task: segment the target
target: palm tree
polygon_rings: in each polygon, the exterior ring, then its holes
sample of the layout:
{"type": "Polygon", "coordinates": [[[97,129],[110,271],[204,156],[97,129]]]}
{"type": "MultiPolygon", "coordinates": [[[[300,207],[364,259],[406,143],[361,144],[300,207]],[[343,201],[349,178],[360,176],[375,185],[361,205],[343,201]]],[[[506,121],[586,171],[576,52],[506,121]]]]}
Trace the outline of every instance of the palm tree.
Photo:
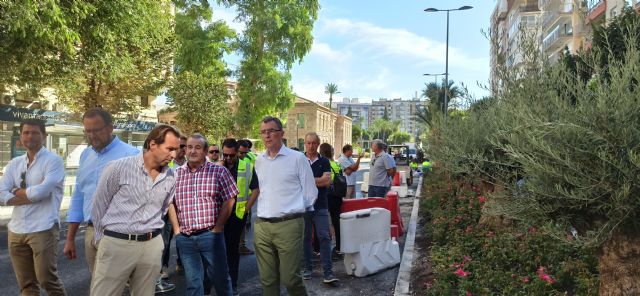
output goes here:
{"type": "Polygon", "coordinates": [[[434,82],[429,83],[425,83],[425,87],[422,91],[422,97],[429,99],[428,109],[418,110],[417,117],[428,125],[430,125],[434,115],[438,112],[445,114],[445,110],[448,110],[451,101],[456,98],[462,96],[463,92],[458,86],[454,86],[454,82],[450,80],[448,84],[449,96],[445,106],[445,93],[446,89],[442,84],[438,84],[434,82]]]}
{"type": "Polygon", "coordinates": [[[329,102],[329,108],[332,109],[332,98],[333,94],[337,94],[341,92],[338,91],[338,87],[336,84],[332,83],[328,83],[325,87],[325,94],[329,94],[330,95],[329,102]]]}

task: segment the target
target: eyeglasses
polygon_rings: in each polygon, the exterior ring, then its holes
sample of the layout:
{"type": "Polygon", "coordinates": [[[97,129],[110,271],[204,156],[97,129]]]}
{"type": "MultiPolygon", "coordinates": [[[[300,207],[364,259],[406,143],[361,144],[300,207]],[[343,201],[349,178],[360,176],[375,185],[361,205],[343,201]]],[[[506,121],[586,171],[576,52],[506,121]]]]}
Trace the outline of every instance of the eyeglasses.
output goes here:
{"type": "Polygon", "coordinates": [[[21,177],[20,188],[25,189],[26,189],[26,171],[22,173],[21,172],[21,177]]]}
{"type": "Polygon", "coordinates": [[[226,158],[232,158],[236,156],[236,154],[229,154],[223,153],[223,157],[226,158]]]}
{"type": "Polygon", "coordinates": [[[249,152],[243,151],[239,151],[238,154],[243,155],[245,155],[249,152]]]}
{"type": "Polygon", "coordinates": [[[102,126],[104,127],[93,129],[83,129],[84,134],[94,134],[99,132],[103,130],[108,126],[106,125],[102,126]]]}
{"type": "Polygon", "coordinates": [[[282,129],[269,129],[267,130],[261,130],[260,133],[262,135],[268,135],[266,134],[273,135],[275,132],[282,131],[282,129]]]}
{"type": "Polygon", "coordinates": [[[220,152],[219,150],[209,150],[208,153],[211,154],[216,154],[220,152]]]}

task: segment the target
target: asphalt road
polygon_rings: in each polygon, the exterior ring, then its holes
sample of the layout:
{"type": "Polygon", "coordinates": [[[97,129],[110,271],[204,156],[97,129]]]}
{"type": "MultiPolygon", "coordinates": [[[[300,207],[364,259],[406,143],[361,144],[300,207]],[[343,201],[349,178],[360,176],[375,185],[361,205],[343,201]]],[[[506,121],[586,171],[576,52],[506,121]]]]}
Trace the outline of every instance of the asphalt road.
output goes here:
{"type": "MultiPolygon", "coordinates": [[[[390,269],[365,278],[352,277],[347,275],[342,261],[334,261],[334,270],[336,275],[340,280],[339,284],[330,286],[322,283],[320,264],[316,262],[314,277],[305,282],[310,295],[392,295],[397,275],[397,268],[390,269]]],[[[58,266],[59,274],[69,296],[82,295],[89,295],[90,278],[84,258],[84,229],[81,229],[76,238],[76,244],[78,248],[78,259],[68,260],[61,254],[64,245],[66,224],[63,223],[58,246],[58,266]]],[[[0,296],[11,295],[19,295],[17,284],[8,253],[7,246],[7,229],[3,226],[0,230],[0,279],[0,296]]],[[[261,291],[256,260],[254,255],[241,256],[239,279],[239,289],[241,295],[261,295],[261,291]]],[[[176,290],[158,295],[182,295],[185,290],[184,276],[175,274],[175,247],[172,241],[172,257],[170,261],[170,281],[176,284],[176,290]]],[[[406,225],[407,225],[411,209],[409,200],[401,199],[400,203],[406,225]]],[[[358,182],[362,182],[362,173],[368,171],[368,163],[363,163],[358,174],[358,182]]],[[[402,249],[404,237],[399,240],[401,251],[402,249]]],[[[248,245],[252,247],[252,235],[250,235],[248,245]]],[[[361,195],[359,188],[356,188],[357,192],[361,195]]]]}

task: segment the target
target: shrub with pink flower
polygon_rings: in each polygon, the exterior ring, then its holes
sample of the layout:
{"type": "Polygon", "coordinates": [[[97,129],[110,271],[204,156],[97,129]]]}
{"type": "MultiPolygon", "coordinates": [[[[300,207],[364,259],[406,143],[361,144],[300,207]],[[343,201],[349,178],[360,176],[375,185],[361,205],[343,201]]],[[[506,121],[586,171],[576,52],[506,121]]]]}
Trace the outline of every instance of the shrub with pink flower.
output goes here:
{"type": "Polygon", "coordinates": [[[460,268],[459,268],[453,273],[460,277],[466,277],[471,273],[466,272],[460,268]]]}

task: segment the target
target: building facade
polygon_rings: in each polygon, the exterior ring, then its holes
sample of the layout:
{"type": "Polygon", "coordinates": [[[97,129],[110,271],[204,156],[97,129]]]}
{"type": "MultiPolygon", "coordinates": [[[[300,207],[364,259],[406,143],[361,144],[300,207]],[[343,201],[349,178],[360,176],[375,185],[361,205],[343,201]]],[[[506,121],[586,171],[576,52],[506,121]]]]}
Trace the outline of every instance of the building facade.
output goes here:
{"type": "Polygon", "coordinates": [[[336,105],[336,112],[342,115],[347,116],[353,119],[353,124],[359,124],[362,129],[368,129],[369,123],[370,122],[369,117],[370,112],[371,104],[367,103],[360,103],[358,98],[343,98],[343,101],[335,103],[336,105]]]}
{"type": "Polygon", "coordinates": [[[352,119],[344,115],[337,114],[327,107],[301,97],[296,97],[294,107],[289,110],[286,119],[284,141],[288,147],[296,147],[302,151],[304,150],[304,136],[309,132],[317,132],[321,143],[328,143],[334,147],[335,151],[341,151],[342,146],[351,143],[352,129],[352,119]]]}
{"type": "Polygon", "coordinates": [[[406,100],[402,100],[401,98],[387,99],[382,98],[378,100],[373,100],[370,108],[369,121],[369,125],[373,124],[376,120],[386,118],[390,121],[400,121],[400,131],[408,133],[415,137],[421,132],[420,125],[417,121],[417,113],[427,107],[427,101],[418,99],[406,100]]]}

